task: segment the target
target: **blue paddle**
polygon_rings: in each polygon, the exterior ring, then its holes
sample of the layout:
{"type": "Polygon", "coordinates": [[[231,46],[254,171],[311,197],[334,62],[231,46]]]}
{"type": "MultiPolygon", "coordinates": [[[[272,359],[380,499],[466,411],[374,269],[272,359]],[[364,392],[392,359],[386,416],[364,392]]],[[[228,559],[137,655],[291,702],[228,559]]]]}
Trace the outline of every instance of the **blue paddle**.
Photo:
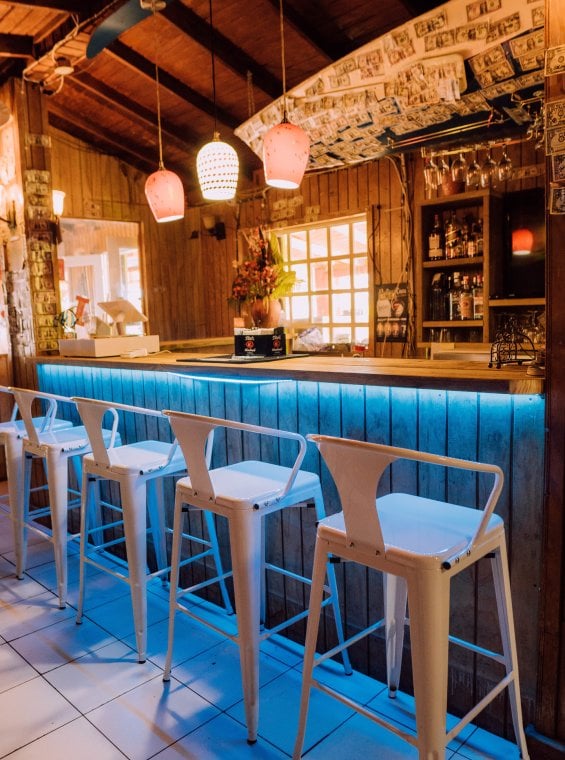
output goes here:
{"type": "MultiPolygon", "coordinates": [[[[140,0],[129,0],[124,5],[100,24],[94,31],[89,41],[87,48],[86,55],[88,59],[92,59],[99,53],[118,38],[124,32],[146,18],[153,14],[150,8],[145,9],[141,7],[140,0]]],[[[164,0],[168,4],[172,0],[164,0]]]]}

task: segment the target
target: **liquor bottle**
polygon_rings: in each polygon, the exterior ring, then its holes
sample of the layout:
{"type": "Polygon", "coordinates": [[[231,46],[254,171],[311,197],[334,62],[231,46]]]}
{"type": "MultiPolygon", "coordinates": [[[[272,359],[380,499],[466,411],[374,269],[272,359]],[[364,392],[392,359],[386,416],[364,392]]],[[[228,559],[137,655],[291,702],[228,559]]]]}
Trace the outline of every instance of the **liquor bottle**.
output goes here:
{"type": "Polygon", "coordinates": [[[439,217],[439,214],[434,214],[434,221],[432,229],[428,237],[428,256],[430,260],[435,260],[443,258],[444,252],[443,247],[443,232],[439,217]]]}
{"type": "Polygon", "coordinates": [[[473,319],[483,319],[484,311],[483,279],[482,274],[477,274],[475,280],[473,291],[473,319]]]}
{"type": "Polygon", "coordinates": [[[477,256],[483,256],[483,222],[480,217],[475,224],[475,247],[477,256]]]}
{"type": "Polygon", "coordinates": [[[451,259],[459,257],[461,254],[461,227],[454,211],[452,210],[451,214],[447,221],[445,229],[445,255],[447,259],[451,259]]]}
{"type": "Polygon", "coordinates": [[[460,304],[461,288],[461,277],[459,272],[453,272],[453,280],[449,294],[449,320],[455,321],[461,318],[460,304]]]}
{"type": "Polygon", "coordinates": [[[468,235],[466,255],[468,257],[473,257],[477,255],[476,242],[476,222],[474,218],[470,216],[468,222],[468,235]]]}
{"type": "Polygon", "coordinates": [[[465,275],[462,279],[462,285],[459,297],[459,305],[460,317],[462,320],[473,319],[474,314],[473,307],[473,294],[470,287],[469,276],[465,275]]]}
{"type": "Polygon", "coordinates": [[[440,321],[445,319],[445,302],[444,279],[444,275],[441,271],[433,275],[430,292],[430,318],[434,321],[440,321]]]}

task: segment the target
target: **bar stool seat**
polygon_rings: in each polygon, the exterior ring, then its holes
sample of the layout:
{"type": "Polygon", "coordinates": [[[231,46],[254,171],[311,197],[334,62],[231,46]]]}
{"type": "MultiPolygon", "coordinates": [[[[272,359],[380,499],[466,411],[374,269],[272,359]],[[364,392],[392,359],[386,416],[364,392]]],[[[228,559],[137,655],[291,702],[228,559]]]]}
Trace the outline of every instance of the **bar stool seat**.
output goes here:
{"type": "Polygon", "coordinates": [[[388,446],[311,434],[308,438],[317,444],[337,486],[343,511],[320,521],[317,531],[312,588],[305,648],[299,723],[293,758],[301,758],[311,688],[315,687],[397,734],[417,748],[421,760],[439,760],[444,757],[447,744],[496,697],[507,687],[516,740],[523,758],[528,758],[521,712],[517,657],[503,520],[493,512],[503,487],[503,473],[497,466],[388,446]],[[384,624],[386,631],[387,674],[390,697],[396,696],[399,683],[405,623],[410,624],[410,640],[416,715],[416,737],[314,677],[314,669],[343,647],[317,656],[315,652],[326,559],[329,554],[383,572],[385,617],[358,633],[342,645],[347,648],[384,624]],[[492,569],[502,649],[501,654],[449,635],[450,579],[482,558],[489,558],[492,569]],[[406,493],[377,494],[382,475],[390,467],[393,484],[396,460],[417,461],[420,473],[424,470],[430,481],[437,476],[437,467],[461,469],[476,473],[481,487],[488,494],[483,509],[478,509],[406,493]],[[505,673],[490,691],[450,729],[446,731],[449,643],[454,643],[503,665],[505,673]],[[487,477],[495,481],[487,492],[487,477]],[[408,600],[409,620],[405,617],[408,600]]]}
{"type": "MultiPolygon", "coordinates": [[[[180,611],[215,629],[220,629],[182,602],[190,589],[179,589],[180,539],[180,521],[185,506],[211,511],[228,519],[237,624],[237,635],[220,631],[239,646],[245,712],[249,744],[257,739],[259,704],[259,642],[307,616],[306,609],[270,629],[264,627],[265,570],[277,571],[302,583],[310,584],[309,578],[264,561],[264,516],[290,506],[304,506],[306,502],[314,502],[318,519],[326,514],[318,475],[299,470],[306,450],[306,440],[299,434],[228,420],[165,410],[187,461],[189,476],[178,481],[176,488],[171,567],[171,582],[168,649],[163,678],[169,681],[173,649],[175,612],[180,611]],[[244,433],[280,439],[280,446],[284,446],[284,438],[299,445],[292,468],[250,459],[211,469],[204,455],[206,441],[216,428],[225,428],[226,436],[244,433]]],[[[330,564],[327,569],[329,583],[328,596],[323,603],[332,604],[338,640],[344,641],[334,568],[330,564]]],[[[349,660],[345,652],[344,667],[346,673],[352,673],[349,660]]]]}
{"type": "MultiPolygon", "coordinates": [[[[76,397],[74,400],[87,431],[92,451],[83,457],[83,473],[79,597],[77,616],[77,624],[82,621],[86,575],[85,564],[109,573],[129,585],[130,590],[139,663],[145,662],[147,646],[147,580],[160,576],[166,582],[169,569],[166,538],[173,530],[166,525],[164,499],[164,481],[166,477],[186,475],[186,463],[178,444],[151,438],[113,447],[103,435],[103,423],[108,413],[112,418],[114,427],[118,424],[119,415],[134,415],[137,431],[143,430],[141,420],[150,418],[165,419],[161,411],[119,403],[76,397]],[[114,481],[119,487],[121,504],[102,502],[100,496],[100,484],[105,481],[114,481]],[[100,555],[107,555],[108,548],[125,545],[126,559],[112,568],[100,555]],[[147,538],[150,534],[153,542],[156,570],[148,570],[147,538]],[[116,518],[99,526],[92,518],[101,512],[103,506],[116,518]],[[112,531],[108,541],[103,538],[105,531],[112,531]]],[[[205,513],[209,540],[183,532],[183,537],[203,547],[203,551],[190,557],[188,563],[210,556],[214,559],[218,573],[223,574],[213,516],[205,513]]],[[[224,605],[228,611],[232,611],[227,590],[222,579],[221,587],[224,605]]]]}
{"type": "MultiPolygon", "coordinates": [[[[23,531],[24,527],[18,516],[18,495],[23,492],[23,439],[26,433],[24,420],[18,417],[18,407],[14,401],[10,420],[0,423],[0,446],[4,446],[8,487],[8,499],[13,532],[16,561],[16,575],[19,579],[23,578],[25,560],[23,531]]],[[[38,431],[57,430],[73,426],[71,421],[54,417],[55,407],[49,407],[44,415],[37,416],[32,418],[33,424],[38,431]]],[[[8,394],[13,398],[12,390],[5,386],[0,386],[0,392],[8,394]]],[[[45,485],[32,490],[35,491],[43,490],[45,485]]]]}
{"type": "MultiPolygon", "coordinates": [[[[37,400],[46,402],[50,408],[49,415],[55,418],[59,404],[67,404],[76,407],[71,398],[29,389],[13,388],[13,394],[25,424],[25,435],[22,439],[24,459],[23,486],[17,503],[17,519],[24,529],[20,556],[16,564],[25,570],[26,532],[27,527],[46,536],[53,543],[57,580],[57,588],[60,608],[66,607],[67,589],[67,543],[79,535],[68,530],[68,512],[79,507],[78,491],[69,488],[69,462],[73,467],[79,485],[82,472],[81,465],[82,456],[91,450],[86,429],[83,425],[73,425],[55,429],[52,424],[47,430],[37,429],[33,422],[32,407],[37,400]],[[32,462],[34,458],[43,460],[47,481],[49,506],[30,509],[32,462]],[[44,517],[50,517],[50,526],[45,526],[37,521],[44,517]]],[[[104,438],[113,444],[118,439],[117,430],[104,430],[104,438]]]]}

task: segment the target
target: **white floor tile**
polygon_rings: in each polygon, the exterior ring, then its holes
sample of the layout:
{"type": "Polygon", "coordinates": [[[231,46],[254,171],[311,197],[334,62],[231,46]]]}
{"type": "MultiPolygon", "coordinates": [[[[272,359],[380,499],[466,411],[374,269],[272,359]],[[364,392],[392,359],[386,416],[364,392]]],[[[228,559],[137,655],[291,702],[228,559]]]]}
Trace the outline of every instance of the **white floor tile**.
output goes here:
{"type": "MultiPolygon", "coordinates": [[[[0,555],[0,578],[11,577],[15,578],[15,574],[16,568],[14,563],[9,561],[4,557],[0,555]]],[[[1,554],[1,548],[0,551],[1,554]]]]}
{"type": "Polygon", "coordinates": [[[86,620],[80,625],[76,625],[74,616],[60,622],[12,641],[12,645],[39,673],[44,673],[78,658],[89,652],[93,652],[114,642],[114,638],[92,622],[86,620]]]}
{"type": "Polygon", "coordinates": [[[51,732],[7,756],[6,760],[78,760],[118,760],[126,757],[118,749],[84,718],[81,717],[51,732]]]}
{"type": "Polygon", "coordinates": [[[141,664],[137,661],[137,653],[119,641],[90,653],[74,661],[46,673],[43,677],[84,714],[108,702],[129,690],[161,674],[160,669],[148,662],[141,664]]]}
{"type": "Polygon", "coordinates": [[[0,578],[0,597],[4,603],[15,604],[21,601],[44,593],[47,589],[42,585],[27,575],[20,580],[15,575],[5,578],[0,578]]]}
{"type": "Polygon", "coordinates": [[[190,759],[197,760],[287,760],[288,756],[275,748],[261,738],[253,745],[247,744],[246,733],[241,725],[222,713],[216,718],[172,745],[155,756],[154,760],[185,760],[190,759]]]}
{"type": "MultiPolygon", "coordinates": [[[[100,606],[92,607],[86,611],[84,615],[119,639],[123,639],[134,633],[133,613],[130,598],[129,587],[124,585],[127,594],[100,606]]],[[[147,612],[147,623],[148,627],[158,622],[168,618],[168,606],[166,601],[153,595],[148,595],[147,612]]]]}
{"type": "Polygon", "coordinates": [[[64,609],[59,608],[57,597],[50,592],[44,591],[43,593],[26,600],[21,601],[16,604],[5,601],[0,595],[0,634],[4,639],[9,641],[74,616],[75,612],[72,608],[68,607],[64,609]]]}
{"type": "MultiPolygon", "coordinates": [[[[172,675],[219,708],[225,710],[243,699],[241,677],[239,655],[239,647],[231,641],[224,641],[215,647],[185,661],[172,670],[172,675]]],[[[264,685],[287,670],[283,664],[265,655],[260,655],[260,685],[264,685]]]]}
{"type": "Polygon", "coordinates": [[[470,760],[516,760],[521,756],[517,745],[506,740],[501,737],[492,734],[482,729],[477,728],[471,734],[465,743],[458,749],[457,758],[464,758],[470,760]]]}
{"type": "Polygon", "coordinates": [[[79,716],[76,710],[40,676],[0,694],[0,714],[2,718],[2,731],[0,731],[0,757],[17,749],[50,731],[59,727],[79,716]]]}
{"type": "Polygon", "coordinates": [[[192,691],[173,679],[166,685],[160,675],[128,692],[88,714],[88,719],[132,760],[145,760],[191,731],[218,715],[218,710],[192,691]]]}
{"type": "Polygon", "coordinates": [[[31,665],[13,649],[8,643],[0,645],[0,671],[1,675],[0,684],[0,692],[7,691],[15,686],[37,677],[37,673],[31,665]]]}

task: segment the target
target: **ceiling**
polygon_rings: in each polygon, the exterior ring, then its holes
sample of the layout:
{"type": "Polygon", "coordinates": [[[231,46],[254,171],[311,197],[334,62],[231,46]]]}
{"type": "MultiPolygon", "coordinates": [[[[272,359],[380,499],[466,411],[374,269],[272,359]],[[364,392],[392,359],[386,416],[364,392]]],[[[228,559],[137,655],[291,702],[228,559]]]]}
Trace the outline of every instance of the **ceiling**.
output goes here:
{"type": "MultiPolygon", "coordinates": [[[[249,179],[262,162],[240,137],[257,149],[257,134],[281,113],[279,105],[272,107],[283,91],[281,57],[279,0],[213,0],[210,26],[210,0],[169,0],[164,9],[127,28],[141,14],[140,0],[26,0],[26,2],[0,2],[0,85],[12,77],[21,77],[41,89],[47,99],[50,124],[128,162],[145,172],[155,171],[158,162],[156,64],[158,72],[165,166],[178,172],[189,189],[196,187],[195,159],[198,149],[212,138],[215,122],[222,138],[234,145],[240,157],[243,175],[249,179]],[[94,57],[88,57],[93,32],[102,24],[111,24],[117,12],[124,14],[123,32],[94,57]],[[56,66],[69,66],[69,73],[56,74],[56,66]],[[212,75],[212,61],[215,69],[215,103],[212,75]]],[[[392,100],[389,80],[362,89],[363,106],[346,125],[334,117],[344,103],[327,92],[308,98],[322,82],[319,72],[339,73],[343,67],[333,67],[334,62],[353,60],[363,46],[373,55],[372,43],[386,34],[384,51],[389,57],[403,46],[402,35],[388,34],[441,5],[433,0],[284,0],[284,52],[288,102],[314,134],[311,169],[368,159],[367,143],[389,151],[444,130],[445,114],[433,123],[415,117],[415,112],[376,114],[376,105],[392,100]],[[395,51],[386,47],[386,41],[394,40],[395,51]]],[[[489,119],[504,129],[514,129],[524,117],[523,108],[516,109],[515,94],[526,101],[540,90],[542,54],[535,46],[526,62],[526,42],[543,22],[543,0],[466,0],[450,0],[467,9],[467,18],[493,11],[500,16],[510,6],[523,5],[529,16],[492,39],[490,24],[488,42],[496,46],[511,67],[491,100],[482,98],[488,83],[481,79],[484,69],[502,63],[498,60],[463,65],[470,97],[484,101],[479,109],[467,106],[450,116],[448,127],[465,128],[467,120],[484,126],[489,119]],[[507,47],[516,35],[524,39],[523,47],[507,47]],[[530,21],[537,8],[538,21],[530,21]]],[[[477,37],[474,52],[490,46],[477,37]]],[[[422,103],[419,113],[430,113],[430,103],[422,103]]],[[[431,14],[438,25],[441,15],[431,14]]]]}

